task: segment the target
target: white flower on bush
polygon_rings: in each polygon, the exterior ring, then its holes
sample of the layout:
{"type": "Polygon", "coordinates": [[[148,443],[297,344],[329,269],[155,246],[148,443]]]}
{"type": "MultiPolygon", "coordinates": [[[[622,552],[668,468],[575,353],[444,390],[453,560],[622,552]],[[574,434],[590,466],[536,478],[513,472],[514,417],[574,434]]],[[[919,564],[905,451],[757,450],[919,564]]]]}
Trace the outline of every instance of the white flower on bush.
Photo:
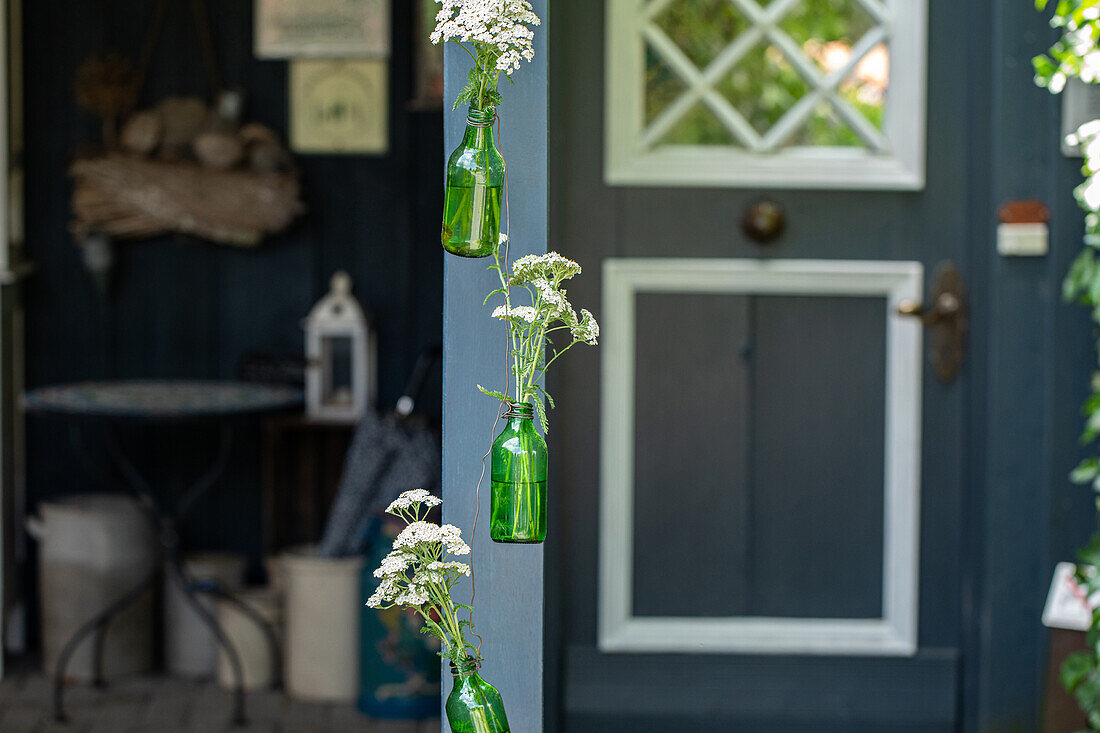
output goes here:
{"type": "MultiPolygon", "coordinates": [[[[1072,144],[1080,145],[1085,161],[1084,168],[1089,177],[1075,190],[1078,198],[1084,208],[1093,213],[1100,211],[1100,120],[1093,120],[1082,125],[1075,133],[1066,139],[1072,144]]],[[[1094,227],[1090,224],[1090,230],[1094,227]]]]}

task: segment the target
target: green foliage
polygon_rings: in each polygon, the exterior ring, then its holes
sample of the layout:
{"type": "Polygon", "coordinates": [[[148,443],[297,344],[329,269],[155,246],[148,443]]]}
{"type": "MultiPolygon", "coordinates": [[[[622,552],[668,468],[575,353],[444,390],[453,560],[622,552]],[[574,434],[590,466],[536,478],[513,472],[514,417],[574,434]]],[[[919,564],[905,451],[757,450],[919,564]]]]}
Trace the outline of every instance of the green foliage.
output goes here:
{"type": "Polygon", "coordinates": [[[498,391],[488,389],[479,384],[477,387],[479,391],[487,396],[492,397],[502,402],[508,401],[508,396],[498,391]]]}
{"type": "MultiPolygon", "coordinates": [[[[753,48],[716,82],[714,89],[731,103],[757,132],[765,133],[810,92],[810,86],[780,47],[764,43],[753,48]]],[[[728,1],[685,0],[670,4],[654,21],[696,67],[703,69],[723,51],[731,39],[747,31],[751,25],[728,1]]],[[[874,21],[855,0],[802,0],[778,24],[810,57],[820,54],[828,44],[838,43],[850,47],[874,26],[874,21]]],[[[734,145],[730,132],[705,105],[700,103],[685,114],[661,140],[666,145],[734,145]]],[[[853,147],[864,145],[860,137],[823,102],[789,141],[792,145],[853,147]]],[[[651,46],[646,47],[646,122],[652,121],[687,89],[682,79],[651,46]]],[[[880,89],[872,88],[853,75],[839,86],[840,94],[876,127],[883,128],[884,98],[880,89]]]]}
{"type": "MultiPolygon", "coordinates": [[[[1100,0],[1057,0],[1050,22],[1051,26],[1062,31],[1061,37],[1046,53],[1035,57],[1032,62],[1036,72],[1036,83],[1057,93],[1062,90],[1068,78],[1081,78],[1094,83],[1093,72],[1086,67],[1085,60],[1089,52],[1095,50],[1100,36],[1100,0]]],[[[1035,0],[1036,8],[1042,12],[1050,5],[1049,0],[1035,0]]]]}
{"type": "Polygon", "coordinates": [[[495,68],[501,52],[492,45],[481,43],[474,43],[476,54],[470,52],[468,48],[458,41],[454,41],[470,54],[476,64],[468,72],[466,85],[460,92],[453,107],[455,109],[464,104],[479,110],[486,110],[499,106],[504,99],[498,89],[500,72],[495,68]]]}

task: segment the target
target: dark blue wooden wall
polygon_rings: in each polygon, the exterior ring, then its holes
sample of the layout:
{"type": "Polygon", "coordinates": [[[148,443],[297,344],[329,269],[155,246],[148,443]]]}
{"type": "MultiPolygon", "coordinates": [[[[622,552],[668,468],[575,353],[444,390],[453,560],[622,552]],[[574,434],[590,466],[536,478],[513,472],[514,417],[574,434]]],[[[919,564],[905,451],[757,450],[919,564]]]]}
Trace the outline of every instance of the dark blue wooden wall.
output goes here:
{"type": "Polygon", "coordinates": [[[986,1],[971,6],[971,29],[958,38],[972,46],[974,109],[980,110],[971,126],[975,180],[984,181],[971,222],[972,254],[970,282],[974,298],[969,430],[970,515],[966,520],[970,581],[963,611],[970,629],[968,685],[964,698],[972,731],[1037,730],[1047,638],[1039,619],[1054,563],[1070,559],[1095,525],[1093,499],[1089,488],[1072,486],[1065,477],[1084,451],[1076,443],[1080,428],[1079,406],[1087,393],[1089,376],[1095,368],[1094,331],[1083,309],[1065,305],[1060,296],[1062,278],[1082,243],[1083,219],[1071,193],[1080,180],[1080,160],[1067,160],[1059,154],[1060,100],[1033,86],[1030,59],[1057,38],[1030,2],[1008,3],[986,1]],[[1038,198],[1052,209],[1051,254],[1044,258],[1002,258],[994,252],[996,209],[1008,199],[1038,198]]]}
{"type": "MultiPolygon", "coordinates": [[[[254,349],[284,356],[301,355],[303,338],[299,321],[326,291],[331,273],[346,268],[355,280],[355,293],[379,324],[380,405],[393,405],[421,348],[442,341],[442,267],[439,256],[441,112],[412,110],[413,3],[394,2],[393,53],[390,78],[390,154],[381,156],[315,156],[298,158],[308,213],[294,228],[250,252],[176,236],[120,245],[114,295],[106,299],[97,291],[68,232],[70,183],[65,172],[74,150],[99,140],[99,124],[75,106],[74,72],[87,55],[114,50],[136,57],[155,4],[150,0],[65,0],[58,2],[25,2],[27,229],[28,255],[39,267],[26,286],[28,383],[31,387],[74,380],[129,377],[234,378],[241,355],[254,349]]],[[[224,82],[246,91],[245,117],[287,132],[287,62],[257,60],[252,54],[252,0],[208,1],[224,82]]],[[[236,465],[217,492],[218,498],[201,506],[195,538],[206,545],[257,552],[259,526],[257,441],[245,439],[239,447],[236,465]]],[[[189,3],[173,3],[142,100],[150,105],[168,94],[208,94],[189,3]]],[[[31,505],[46,497],[95,487],[74,464],[66,437],[52,421],[30,419],[28,480],[31,505]]],[[[191,452],[199,462],[209,444],[181,434],[182,443],[141,445],[151,464],[166,465],[191,452]]],[[[421,404],[430,413],[439,415],[439,379],[421,404]]]]}

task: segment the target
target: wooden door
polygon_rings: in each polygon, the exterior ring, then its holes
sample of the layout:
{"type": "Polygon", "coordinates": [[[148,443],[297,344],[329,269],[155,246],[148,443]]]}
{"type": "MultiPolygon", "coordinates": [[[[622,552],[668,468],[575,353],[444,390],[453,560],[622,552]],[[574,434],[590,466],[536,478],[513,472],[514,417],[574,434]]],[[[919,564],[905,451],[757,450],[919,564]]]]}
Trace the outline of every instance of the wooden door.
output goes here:
{"type": "Polygon", "coordinates": [[[902,300],[926,298],[937,266],[951,260],[967,273],[970,190],[968,178],[968,48],[957,40],[969,17],[964,4],[882,0],[611,0],[561,4],[552,41],[552,246],[583,262],[587,272],[571,293],[578,302],[600,302],[604,331],[600,350],[573,356],[550,380],[560,406],[550,437],[554,497],[551,546],[558,582],[547,607],[561,668],[562,729],[571,733],[685,730],[789,731],[949,731],[960,725],[965,625],[961,608],[965,379],[942,382],[928,365],[923,327],[895,312],[902,300]],[[740,231],[745,209],[765,198],[786,211],[786,230],[771,244],[755,244],[740,231]]]}

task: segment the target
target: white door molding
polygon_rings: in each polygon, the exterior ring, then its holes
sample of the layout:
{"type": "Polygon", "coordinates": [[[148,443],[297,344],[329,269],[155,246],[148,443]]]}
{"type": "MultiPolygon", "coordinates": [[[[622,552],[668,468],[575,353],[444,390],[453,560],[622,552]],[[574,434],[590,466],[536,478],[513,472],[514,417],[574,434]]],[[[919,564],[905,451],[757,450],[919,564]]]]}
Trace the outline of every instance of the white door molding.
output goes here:
{"type": "Polygon", "coordinates": [[[905,656],[917,652],[918,620],[922,370],[922,328],[918,321],[895,315],[901,301],[923,297],[923,268],[920,263],[891,261],[686,259],[608,259],[603,268],[603,327],[601,398],[600,517],[598,643],[602,652],[758,653],[905,656]],[[886,363],[882,615],[873,619],[638,617],[633,613],[635,308],[636,294],[644,292],[839,296],[883,298],[886,311],[886,363]]]}

